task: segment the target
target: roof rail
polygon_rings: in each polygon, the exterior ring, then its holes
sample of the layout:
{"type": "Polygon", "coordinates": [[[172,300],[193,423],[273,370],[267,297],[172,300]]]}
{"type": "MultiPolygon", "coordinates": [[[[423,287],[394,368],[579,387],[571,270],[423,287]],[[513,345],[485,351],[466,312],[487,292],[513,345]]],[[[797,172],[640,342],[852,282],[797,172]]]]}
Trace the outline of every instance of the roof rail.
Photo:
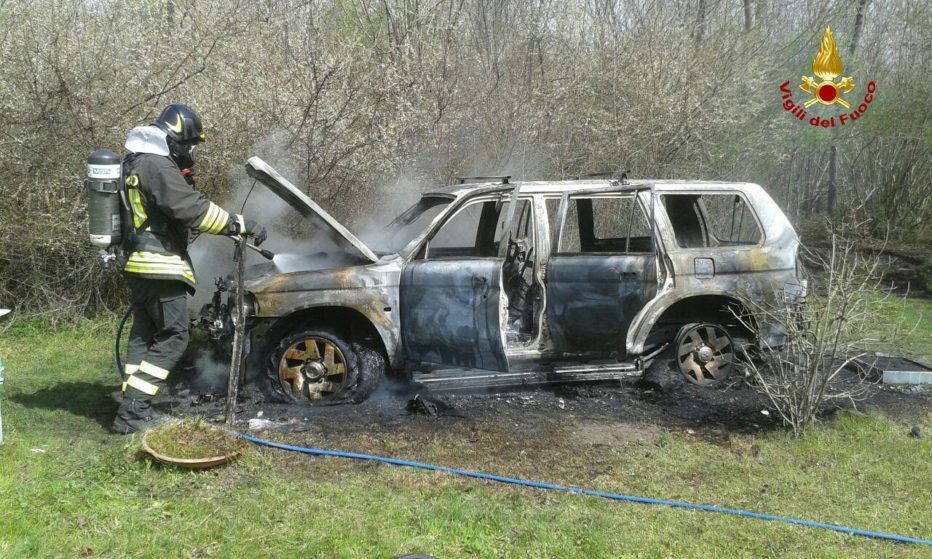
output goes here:
{"type": "Polygon", "coordinates": [[[582,180],[600,178],[607,178],[614,181],[620,181],[621,184],[627,184],[627,175],[630,170],[619,170],[617,171],[592,173],[575,176],[573,180],[582,180]]]}
{"type": "Polygon", "coordinates": [[[472,182],[501,182],[501,184],[509,184],[509,180],[511,179],[511,174],[506,176],[472,176],[456,177],[457,184],[465,184],[467,181],[472,182]]]}

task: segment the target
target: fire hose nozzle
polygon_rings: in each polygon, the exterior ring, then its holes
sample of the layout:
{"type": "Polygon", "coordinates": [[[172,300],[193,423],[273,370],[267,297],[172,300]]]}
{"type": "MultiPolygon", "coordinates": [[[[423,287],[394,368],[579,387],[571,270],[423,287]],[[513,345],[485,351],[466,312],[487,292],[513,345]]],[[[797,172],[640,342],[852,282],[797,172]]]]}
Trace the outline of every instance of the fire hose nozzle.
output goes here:
{"type": "Polygon", "coordinates": [[[254,245],[249,243],[245,243],[247,247],[257,252],[265,258],[269,260],[273,260],[276,255],[271,251],[264,249],[262,249],[254,245]]]}

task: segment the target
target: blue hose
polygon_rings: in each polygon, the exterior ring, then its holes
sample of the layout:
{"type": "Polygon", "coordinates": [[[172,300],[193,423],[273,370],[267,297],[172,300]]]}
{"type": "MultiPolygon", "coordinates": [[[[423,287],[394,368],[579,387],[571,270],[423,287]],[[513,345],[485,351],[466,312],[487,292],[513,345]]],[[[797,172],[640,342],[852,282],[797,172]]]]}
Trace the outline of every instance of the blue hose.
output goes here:
{"type": "Polygon", "coordinates": [[[117,369],[123,381],[126,381],[126,376],[121,357],[121,343],[122,333],[126,323],[132,312],[132,306],[129,306],[125,312],[118,326],[116,334],[114,353],[115,353],[115,361],[117,369]]]}
{"type": "Polygon", "coordinates": [[[904,543],[911,543],[932,546],[932,540],[916,538],[887,533],[856,529],[833,524],[824,523],[789,517],[766,514],[730,508],[679,501],[633,496],[520,479],[424,463],[366,454],[294,446],[258,438],[237,432],[229,431],[234,435],[259,445],[307,454],[375,461],[388,464],[442,472],[503,483],[543,489],[553,490],[623,501],[723,513],[739,516],[786,523],[809,527],[826,529],[848,534],[904,543]]]}

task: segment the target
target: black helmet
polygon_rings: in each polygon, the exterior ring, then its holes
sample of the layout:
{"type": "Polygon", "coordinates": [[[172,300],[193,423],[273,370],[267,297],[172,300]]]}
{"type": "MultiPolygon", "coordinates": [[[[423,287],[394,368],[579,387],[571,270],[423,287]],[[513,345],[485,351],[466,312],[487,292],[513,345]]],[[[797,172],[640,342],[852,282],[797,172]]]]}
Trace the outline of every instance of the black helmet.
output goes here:
{"type": "Polygon", "coordinates": [[[175,142],[185,144],[196,144],[205,140],[206,138],[199,116],[188,106],[180,103],[174,103],[167,106],[152,124],[166,132],[169,138],[175,142]]]}

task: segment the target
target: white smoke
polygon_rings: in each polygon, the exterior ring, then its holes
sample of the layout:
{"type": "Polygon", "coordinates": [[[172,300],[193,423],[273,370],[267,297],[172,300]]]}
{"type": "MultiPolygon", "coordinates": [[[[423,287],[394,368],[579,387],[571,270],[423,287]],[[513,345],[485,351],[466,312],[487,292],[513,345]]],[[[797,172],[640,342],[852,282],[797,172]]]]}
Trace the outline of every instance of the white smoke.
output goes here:
{"type": "Polygon", "coordinates": [[[378,245],[385,227],[396,217],[409,207],[418,201],[424,189],[425,179],[418,179],[416,174],[402,172],[393,180],[381,182],[373,188],[370,198],[375,202],[364,212],[365,217],[359,220],[359,231],[355,232],[362,242],[369,244],[378,245]]]}
{"type": "MultiPolygon", "coordinates": [[[[261,247],[276,253],[294,250],[295,242],[280,225],[289,212],[295,212],[286,202],[246,174],[244,160],[243,165],[228,170],[228,175],[235,186],[232,193],[223,200],[215,202],[232,214],[240,214],[265,226],[270,237],[261,247]]],[[[215,278],[228,276],[233,270],[234,244],[229,237],[203,234],[191,245],[189,251],[199,283],[197,292],[192,298],[189,308],[196,313],[205,304],[209,302],[214,290],[215,278]]],[[[285,143],[283,134],[271,134],[257,144],[254,151],[286,176],[296,176],[289,155],[281,148],[285,143]]],[[[266,262],[264,258],[252,251],[247,251],[246,266],[266,262]]]]}

